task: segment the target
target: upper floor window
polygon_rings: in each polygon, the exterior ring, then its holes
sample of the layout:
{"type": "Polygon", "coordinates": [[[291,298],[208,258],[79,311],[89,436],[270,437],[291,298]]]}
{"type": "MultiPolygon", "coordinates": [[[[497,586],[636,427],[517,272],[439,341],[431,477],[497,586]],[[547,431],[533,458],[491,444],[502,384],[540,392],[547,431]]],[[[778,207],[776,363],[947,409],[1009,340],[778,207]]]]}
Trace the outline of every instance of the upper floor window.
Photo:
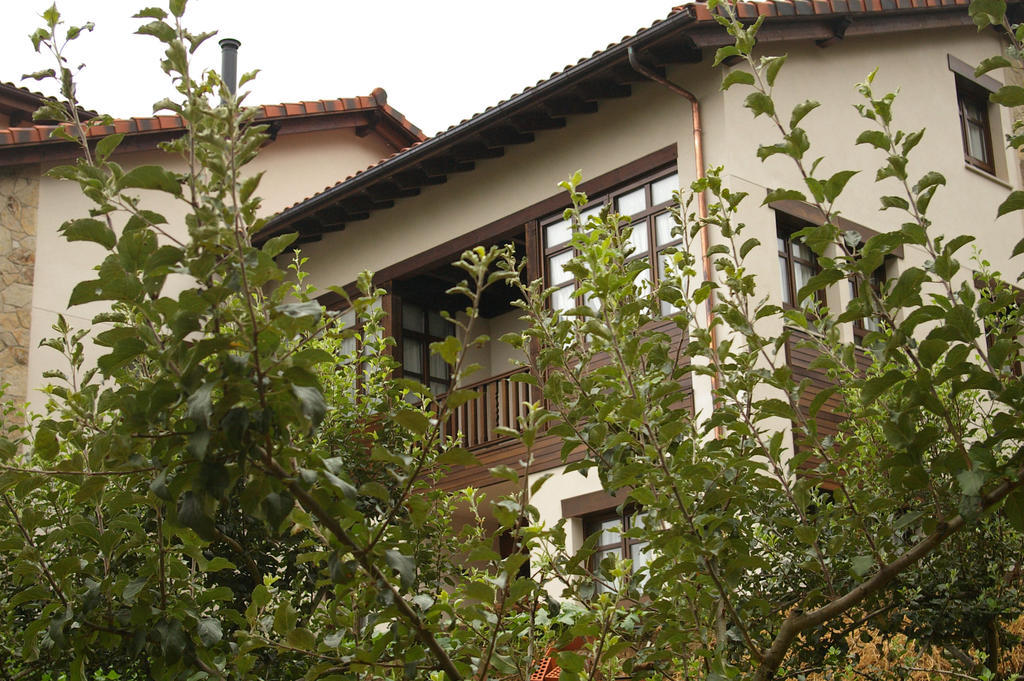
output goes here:
{"type": "Polygon", "coordinates": [[[439,312],[403,301],[402,306],[402,358],[403,376],[417,380],[429,387],[432,393],[437,394],[447,392],[450,387],[450,367],[441,356],[430,352],[430,343],[441,341],[454,333],[454,326],[442,317],[439,312]]]}
{"type": "MultiPolygon", "coordinates": [[[[777,214],[777,243],[783,304],[793,307],[797,306],[797,295],[800,289],[807,284],[810,279],[820,271],[816,254],[800,240],[793,238],[793,234],[802,227],[781,214],[777,214]]],[[[822,290],[814,296],[806,298],[801,302],[801,306],[806,307],[814,300],[822,300],[822,290]]]]}
{"type": "MultiPolygon", "coordinates": [[[[647,257],[649,264],[647,271],[639,276],[637,284],[653,288],[664,275],[667,257],[664,251],[681,243],[682,239],[673,234],[674,221],[669,210],[673,201],[673,192],[679,188],[679,178],[674,166],[648,175],[603,196],[592,197],[589,205],[581,215],[584,223],[588,217],[597,213],[606,205],[623,216],[629,217],[632,230],[629,240],[632,248],[629,261],[647,257]]],[[[577,292],[577,284],[572,274],[564,268],[575,253],[571,241],[574,225],[560,213],[540,221],[545,247],[545,279],[548,287],[557,287],[551,297],[552,309],[566,310],[584,302],[577,292]]]]}
{"type": "MultiPolygon", "coordinates": [[[[855,321],[853,329],[855,340],[858,344],[862,343],[864,336],[871,332],[879,331],[881,327],[878,317],[872,314],[855,321]]],[[[886,280],[886,266],[884,262],[871,273],[865,282],[876,295],[880,297],[886,280]]],[[[851,300],[860,296],[860,286],[857,279],[851,278],[849,282],[851,300]]]]}
{"type": "Polygon", "coordinates": [[[999,120],[989,102],[989,95],[1001,88],[1001,83],[988,75],[975,76],[973,67],[951,55],[947,55],[948,65],[954,76],[965,163],[996,176],[999,170],[997,160],[993,152],[993,140],[1000,139],[999,120]]]}
{"type": "Polygon", "coordinates": [[[964,152],[966,162],[991,174],[995,173],[992,145],[992,137],[989,119],[989,111],[988,92],[961,78],[956,78],[957,96],[964,152]]]}

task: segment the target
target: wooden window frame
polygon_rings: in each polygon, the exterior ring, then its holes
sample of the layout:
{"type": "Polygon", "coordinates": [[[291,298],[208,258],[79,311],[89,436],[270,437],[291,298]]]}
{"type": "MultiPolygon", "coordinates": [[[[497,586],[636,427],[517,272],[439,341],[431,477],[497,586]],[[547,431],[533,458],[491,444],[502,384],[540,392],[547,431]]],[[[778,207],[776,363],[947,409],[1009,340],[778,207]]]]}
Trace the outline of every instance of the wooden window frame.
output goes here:
{"type": "MultiPolygon", "coordinates": [[[[785,250],[778,250],[778,257],[785,262],[788,290],[783,286],[783,307],[790,309],[802,309],[796,303],[797,296],[799,289],[796,285],[795,270],[795,263],[806,265],[811,269],[813,277],[822,271],[816,255],[811,251],[813,259],[809,260],[796,256],[793,249],[793,237],[795,233],[808,225],[797,221],[787,214],[776,211],[776,231],[777,241],[781,240],[784,244],[785,250]],[[787,293],[790,300],[786,301],[787,293]]],[[[825,304],[825,290],[819,290],[814,293],[814,298],[821,304],[825,304]]]]}
{"type": "Polygon", "coordinates": [[[999,90],[1002,84],[988,75],[975,76],[973,67],[951,55],[947,55],[948,67],[954,74],[957,103],[965,163],[996,177],[996,170],[993,141],[992,108],[989,101],[989,95],[999,90]],[[970,153],[968,129],[971,122],[975,123],[982,130],[984,139],[983,150],[987,158],[979,158],[970,153]],[[971,118],[967,106],[972,103],[985,114],[980,120],[971,118]]]}
{"type": "MultiPolygon", "coordinates": [[[[398,359],[402,367],[402,375],[419,381],[430,390],[432,382],[446,383],[446,391],[451,389],[451,373],[449,368],[446,377],[436,377],[431,373],[430,364],[431,353],[430,348],[430,343],[443,341],[446,337],[439,337],[431,335],[429,329],[429,313],[437,311],[410,301],[402,301],[395,307],[398,311],[396,328],[400,331],[399,342],[395,343],[400,355],[398,359]],[[417,340],[422,343],[421,360],[423,371],[420,376],[405,369],[405,347],[404,342],[406,338],[417,340]],[[404,306],[416,307],[422,312],[423,320],[423,330],[417,330],[406,328],[405,324],[404,306]]],[[[445,321],[444,323],[451,326],[451,322],[445,321]]]]}
{"type": "MultiPolygon", "coordinates": [[[[649,280],[652,290],[656,290],[661,278],[660,256],[665,250],[681,246],[683,237],[675,236],[662,244],[657,241],[657,217],[668,213],[675,200],[670,198],[657,204],[653,204],[653,185],[659,181],[678,174],[677,162],[673,159],[647,170],[638,176],[607,190],[604,194],[591,198],[586,207],[587,211],[606,206],[615,212],[618,199],[640,188],[644,190],[645,208],[640,212],[627,216],[634,231],[644,229],[647,241],[647,250],[641,253],[632,254],[626,262],[631,262],[644,257],[648,258],[649,280]]],[[[546,243],[547,227],[563,221],[564,210],[544,216],[537,223],[540,236],[541,252],[543,260],[542,273],[546,287],[554,286],[550,263],[552,258],[567,253],[576,253],[571,240],[550,244],[546,243]]],[[[569,288],[578,289],[574,278],[558,285],[558,289],[569,288]]],[[[583,303],[582,296],[576,294],[571,296],[577,306],[583,303]]]]}
{"type": "Polygon", "coordinates": [[[988,93],[972,85],[961,78],[957,78],[957,100],[965,162],[994,176],[995,171],[988,97],[988,93]],[[969,129],[971,124],[975,125],[981,130],[983,137],[983,152],[987,158],[980,158],[971,153],[969,141],[969,129]],[[980,118],[971,118],[971,106],[986,113],[980,118]]]}

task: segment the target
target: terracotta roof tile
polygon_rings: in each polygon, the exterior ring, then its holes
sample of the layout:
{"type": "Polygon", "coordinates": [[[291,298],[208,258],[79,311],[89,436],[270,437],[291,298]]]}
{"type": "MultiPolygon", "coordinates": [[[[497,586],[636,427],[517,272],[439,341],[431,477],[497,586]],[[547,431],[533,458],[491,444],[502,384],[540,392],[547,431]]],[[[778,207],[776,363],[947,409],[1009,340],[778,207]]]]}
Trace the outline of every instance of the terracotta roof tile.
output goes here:
{"type": "MultiPolygon", "coordinates": [[[[382,89],[377,87],[371,95],[353,98],[305,101],[293,103],[264,105],[258,107],[257,118],[262,120],[277,119],[298,116],[313,116],[354,111],[379,110],[394,125],[406,131],[409,137],[420,140],[425,139],[423,132],[387,103],[387,93],[382,89]]],[[[108,125],[97,125],[87,128],[87,133],[90,138],[116,133],[133,134],[162,131],[184,130],[184,120],[178,115],[159,115],[150,117],[134,117],[126,119],[115,119],[108,125]]],[[[13,127],[0,130],[0,147],[58,141],[51,138],[55,125],[35,125],[30,127],[13,127]]],[[[24,91],[43,100],[43,95],[24,91]]]]}

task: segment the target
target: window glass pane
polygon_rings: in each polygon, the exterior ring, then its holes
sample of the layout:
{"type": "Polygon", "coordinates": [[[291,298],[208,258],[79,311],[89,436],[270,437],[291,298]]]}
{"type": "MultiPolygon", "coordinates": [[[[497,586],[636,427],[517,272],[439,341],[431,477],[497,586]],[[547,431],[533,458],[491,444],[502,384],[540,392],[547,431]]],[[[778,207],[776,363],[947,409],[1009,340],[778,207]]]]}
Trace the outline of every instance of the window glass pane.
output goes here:
{"type": "Polygon", "coordinates": [[[596,545],[599,546],[604,546],[621,542],[621,536],[620,531],[622,526],[620,518],[609,518],[599,522],[593,530],[600,535],[596,545]]]}
{"type": "MultiPolygon", "coordinates": [[[[342,329],[347,330],[351,330],[355,325],[355,313],[353,309],[349,309],[339,315],[339,319],[342,329]]],[[[354,353],[356,349],[356,340],[355,336],[351,336],[344,339],[341,344],[340,352],[345,355],[354,353]]]]}
{"type": "Polygon", "coordinates": [[[672,234],[672,230],[676,226],[675,221],[671,213],[662,213],[654,217],[657,243],[660,246],[675,240],[678,238],[672,234]]]}
{"type": "Polygon", "coordinates": [[[449,375],[449,366],[440,355],[432,353],[429,360],[430,372],[431,378],[434,378],[447,380],[449,375]]]}
{"type": "Polygon", "coordinates": [[[653,206],[673,199],[672,192],[679,189],[679,179],[678,174],[672,174],[653,183],[651,189],[653,206]]]}
{"type": "Polygon", "coordinates": [[[423,348],[423,344],[419,339],[403,338],[403,367],[406,373],[413,373],[422,376],[423,372],[423,360],[422,356],[423,348]]]}
{"type": "Polygon", "coordinates": [[[563,220],[549,225],[545,227],[546,237],[546,246],[550,247],[568,241],[571,237],[571,225],[569,221],[563,220]]]}
{"type": "Polygon", "coordinates": [[[640,255],[648,252],[648,238],[647,223],[645,219],[632,223],[632,231],[629,240],[633,247],[633,255],[640,255]]]}
{"type": "Polygon", "coordinates": [[[582,225],[586,226],[589,217],[598,215],[603,207],[604,203],[598,203],[589,208],[586,210],[581,212],[580,216],[582,225]]]}
{"type": "Polygon", "coordinates": [[[634,574],[648,565],[653,557],[650,551],[648,542],[643,542],[630,545],[630,558],[632,561],[632,570],[634,574]]]}
{"type": "Polygon", "coordinates": [[[810,261],[814,261],[816,257],[812,250],[804,244],[798,241],[791,241],[794,257],[810,261]]]}
{"type": "Polygon", "coordinates": [[[968,133],[967,137],[968,145],[968,154],[974,158],[987,163],[988,161],[983,127],[973,122],[967,122],[968,133]]]}
{"type": "Polygon", "coordinates": [[[783,301],[788,304],[793,304],[793,293],[790,280],[789,279],[788,262],[787,258],[779,256],[779,266],[783,301]]]}
{"type": "Polygon", "coordinates": [[[786,240],[782,237],[777,237],[777,245],[779,253],[787,253],[787,244],[786,240]]]}
{"type": "Polygon", "coordinates": [[[448,384],[444,382],[431,381],[429,385],[432,394],[437,395],[442,394],[448,391],[448,384]]]}
{"type": "Polygon", "coordinates": [[[574,295],[575,293],[574,287],[570,285],[559,289],[553,292],[551,296],[551,301],[552,309],[556,311],[562,311],[572,309],[575,305],[574,295]]]}
{"type": "Polygon", "coordinates": [[[646,208],[645,189],[641,187],[617,198],[616,205],[617,212],[625,216],[633,215],[642,211],[646,208]]]}
{"type": "Polygon", "coordinates": [[[572,274],[566,271],[563,267],[573,258],[573,252],[569,250],[549,257],[548,261],[549,285],[557,285],[567,282],[573,279],[572,274]]]}
{"type": "Polygon", "coordinates": [[[403,324],[403,328],[406,329],[422,332],[424,331],[424,314],[422,309],[417,306],[407,303],[403,303],[402,310],[403,324]]]}
{"type": "Polygon", "coordinates": [[[634,285],[637,286],[642,294],[648,294],[652,289],[652,280],[651,278],[652,274],[650,268],[646,268],[648,269],[638,272],[634,279],[634,285]]]}
{"type": "Polygon", "coordinates": [[[438,338],[445,338],[452,333],[452,325],[440,316],[442,315],[435,311],[430,311],[428,315],[429,335],[438,338]]]}
{"type": "Polygon", "coordinates": [[[811,267],[800,263],[794,263],[794,276],[795,278],[793,294],[796,295],[807,283],[815,273],[811,267]]]}
{"type": "Polygon", "coordinates": [[[589,307],[596,312],[600,312],[602,306],[600,299],[596,298],[593,294],[587,293],[582,294],[583,305],[589,307]]]}

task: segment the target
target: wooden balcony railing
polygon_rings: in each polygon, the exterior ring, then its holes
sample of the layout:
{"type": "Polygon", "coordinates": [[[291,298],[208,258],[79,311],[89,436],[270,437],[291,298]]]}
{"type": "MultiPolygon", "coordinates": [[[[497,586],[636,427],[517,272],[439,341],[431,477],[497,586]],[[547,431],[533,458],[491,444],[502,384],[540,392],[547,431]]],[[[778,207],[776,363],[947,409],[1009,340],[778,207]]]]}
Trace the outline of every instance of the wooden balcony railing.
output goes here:
{"type": "Polygon", "coordinates": [[[445,433],[460,436],[464,447],[468,449],[478,448],[497,443],[509,437],[496,432],[499,427],[518,428],[518,417],[524,413],[523,403],[531,401],[531,386],[526,383],[511,380],[513,375],[525,373],[521,368],[459,388],[478,392],[480,396],[467,402],[453,410],[445,425],[445,433]]]}

